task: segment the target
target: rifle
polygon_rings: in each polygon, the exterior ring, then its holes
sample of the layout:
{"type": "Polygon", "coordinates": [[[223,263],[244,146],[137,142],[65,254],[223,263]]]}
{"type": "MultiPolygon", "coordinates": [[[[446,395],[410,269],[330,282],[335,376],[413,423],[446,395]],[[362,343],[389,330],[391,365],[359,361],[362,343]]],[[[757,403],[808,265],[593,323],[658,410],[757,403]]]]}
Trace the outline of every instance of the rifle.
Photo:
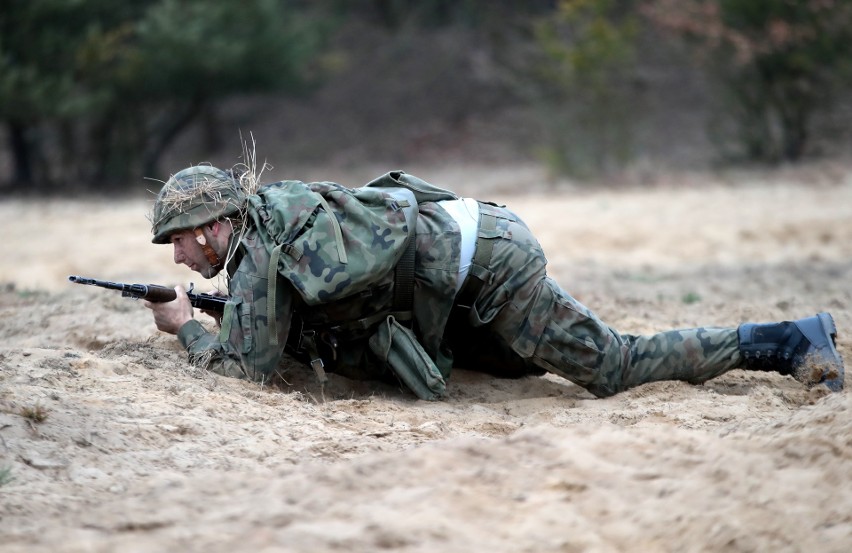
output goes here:
{"type": "MultiPolygon", "coordinates": [[[[122,291],[122,297],[129,297],[135,299],[143,299],[156,303],[174,301],[177,297],[175,290],[164,286],[149,284],[133,284],[117,283],[72,275],[68,277],[69,281],[80,284],[91,285],[114,290],[122,291]]],[[[205,311],[223,313],[227,298],[206,294],[197,294],[192,292],[193,287],[191,284],[187,295],[192,306],[205,311]]]]}

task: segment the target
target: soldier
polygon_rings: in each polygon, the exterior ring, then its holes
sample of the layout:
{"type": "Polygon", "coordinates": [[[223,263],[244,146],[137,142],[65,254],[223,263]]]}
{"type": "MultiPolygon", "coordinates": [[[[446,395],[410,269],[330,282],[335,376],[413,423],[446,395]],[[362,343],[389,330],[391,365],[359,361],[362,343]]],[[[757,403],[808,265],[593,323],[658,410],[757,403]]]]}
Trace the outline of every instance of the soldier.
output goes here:
{"type": "Polygon", "coordinates": [[[178,172],[165,183],[152,210],[153,243],[173,245],[174,260],[209,278],[226,271],[229,297],[216,334],[197,323],[185,292],[178,286],[178,299],[169,303],[147,303],[161,332],[175,333],[193,361],[225,376],[269,381],[277,375],[284,350],[311,365],[323,382],[326,369],[351,378],[398,378],[421,398],[436,399],[446,395],[445,382],[453,365],[509,377],[553,372],[602,398],[647,382],[676,379],[698,384],[735,368],[779,372],[810,385],[822,383],[835,392],[844,386],[844,366],[835,346],[836,328],[828,312],[795,321],[675,330],[644,336],[622,334],[610,327],[547,276],[542,248],[521,219],[505,207],[461,197],[397,170],[353,191],[333,183],[280,182],[258,188],[250,172],[241,175],[201,164],[178,172]]]}

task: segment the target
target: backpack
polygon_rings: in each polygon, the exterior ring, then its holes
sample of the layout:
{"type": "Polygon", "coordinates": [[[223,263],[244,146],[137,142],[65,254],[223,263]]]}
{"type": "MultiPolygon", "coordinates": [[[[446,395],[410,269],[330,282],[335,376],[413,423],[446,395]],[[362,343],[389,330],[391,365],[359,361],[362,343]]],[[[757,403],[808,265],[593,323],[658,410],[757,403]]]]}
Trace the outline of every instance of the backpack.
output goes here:
{"type": "Polygon", "coordinates": [[[396,268],[408,248],[413,248],[418,202],[439,199],[456,199],[455,195],[397,170],[356,189],[350,189],[331,182],[305,183],[298,181],[284,181],[264,186],[247,200],[247,214],[258,230],[261,241],[271,254],[270,276],[273,267],[293,285],[308,306],[328,303],[367,291],[374,282],[396,268]]]}
{"type": "MultiPolygon", "coordinates": [[[[322,315],[326,325],[336,332],[355,333],[369,338],[369,348],[399,376],[404,383],[423,399],[437,399],[445,394],[443,376],[422,348],[407,324],[412,316],[415,252],[415,233],[418,202],[458,199],[456,195],[398,170],[386,174],[357,189],[350,189],[331,182],[307,183],[289,180],[264,186],[247,199],[246,216],[253,224],[261,241],[270,253],[268,307],[274,310],[277,279],[276,272],[292,283],[303,303],[322,315]],[[325,310],[329,304],[362,296],[371,304],[381,297],[392,286],[392,306],[386,301],[356,313],[340,313],[338,309],[325,310]]],[[[327,380],[316,339],[317,329],[303,323],[296,349],[306,354],[321,383],[327,380]]],[[[267,313],[271,343],[277,343],[276,312],[267,313]]]]}

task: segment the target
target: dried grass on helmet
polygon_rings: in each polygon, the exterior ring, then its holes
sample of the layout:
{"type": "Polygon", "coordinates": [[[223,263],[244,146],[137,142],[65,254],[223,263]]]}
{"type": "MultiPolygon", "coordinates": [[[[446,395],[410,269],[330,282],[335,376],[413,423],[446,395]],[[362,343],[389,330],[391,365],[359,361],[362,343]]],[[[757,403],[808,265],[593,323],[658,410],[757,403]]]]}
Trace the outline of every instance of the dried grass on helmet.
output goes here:
{"type": "MultiPolygon", "coordinates": [[[[234,165],[224,172],[230,176],[230,180],[222,180],[202,175],[197,176],[193,187],[187,188],[180,186],[167,186],[168,182],[163,183],[164,187],[158,195],[158,200],[162,207],[160,211],[160,220],[157,221],[156,212],[152,209],[147,218],[152,225],[157,225],[163,219],[173,217],[175,213],[184,213],[194,202],[200,196],[204,196],[211,205],[231,204],[239,210],[239,219],[244,220],[245,208],[245,201],[238,204],[229,197],[234,190],[241,191],[244,197],[255,194],[261,186],[260,179],[263,172],[271,166],[265,162],[258,171],[256,153],[256,144],[252,136],[250,148],[248,142],[243,141],[243,157],[245,161],[234,165]]],[[[197,165],[212,167],[210,163],[205,162],[197,165]]]]}
{"type": "Polygon", "coordinates": [[[152,225],[156,225],[179,214],[186,212],[191,206],[196,205],[199,197],[204,197],[204,204],[218,207],[229,204],[242,211],[244,206],[238,203],[232,198],[234,187],[233,183],[203,175],[199,175],[194,180],[194,184],[191,188],[179,185],[175,186],[166,183],[158,196],[159,210],[154,209],[149,213],[148,218],[152,225]],[[159,219],[156,218],[159,212],[159,219]]]}
{"type": "Polygon", "coordinates": [[[248,142],[242,139],[243,147],[243,153],[244,163],[234,165],[231,169],[230,172],[246,196],[255,194],[260,187],[260,178],[263,172],[272,167],[265,161],[258,171],[256,153],[256,144],[252,135],[250,149],[248,142]]]}

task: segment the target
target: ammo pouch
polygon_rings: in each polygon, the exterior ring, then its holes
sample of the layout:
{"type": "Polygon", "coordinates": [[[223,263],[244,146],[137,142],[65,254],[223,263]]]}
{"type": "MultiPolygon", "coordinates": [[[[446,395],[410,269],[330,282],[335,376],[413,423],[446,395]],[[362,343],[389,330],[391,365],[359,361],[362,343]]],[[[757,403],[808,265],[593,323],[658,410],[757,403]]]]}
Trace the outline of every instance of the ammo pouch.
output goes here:
{"type": "Polygon", "coordinates": [[[369,345],[372,352],[388,365],[407,387],[421,399],[428,400],[436,400],[446,396],[446,383],[438,368],[424,350],[411,330],[403,326],[392,316],[388,316],[378,327],[376,331],[369,339],[369,345]]]}

